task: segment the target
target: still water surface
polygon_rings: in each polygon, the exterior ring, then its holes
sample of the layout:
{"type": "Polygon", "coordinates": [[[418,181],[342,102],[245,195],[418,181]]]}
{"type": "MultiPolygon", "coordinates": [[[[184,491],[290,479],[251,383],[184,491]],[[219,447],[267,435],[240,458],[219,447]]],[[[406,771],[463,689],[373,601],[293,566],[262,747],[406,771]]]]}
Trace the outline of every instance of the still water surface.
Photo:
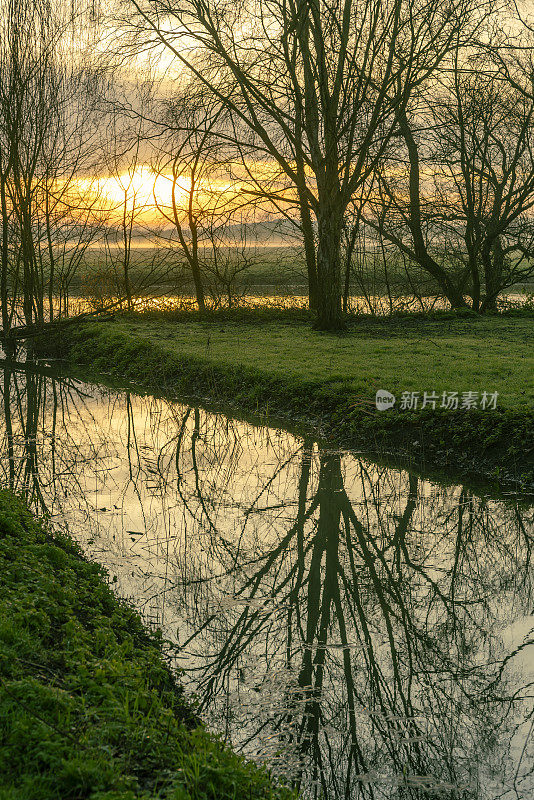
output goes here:
{"type": "Polygon", "coordinates": [[[476,495],[461,485],[441,485],[401,469],[384,468],[354,452],[330,449],[311,435],[300,436],[267,426],[248,423],[184,403],[120,392],[59,377],[44,368],[13,368],[3,363],[0,481],[26,493],[32,504],[71,532],[88,554],[108,568],[119,593],[133,601],[149,623],[157,624],[176,646],[176,660],[189,691],[198,695],[201,714],[233,747],[301,787],[302,798],[393,800],[432,798],[472,800],[531,800],[534,796],[534,756],[533,509],[516,499],[476,495]]]}

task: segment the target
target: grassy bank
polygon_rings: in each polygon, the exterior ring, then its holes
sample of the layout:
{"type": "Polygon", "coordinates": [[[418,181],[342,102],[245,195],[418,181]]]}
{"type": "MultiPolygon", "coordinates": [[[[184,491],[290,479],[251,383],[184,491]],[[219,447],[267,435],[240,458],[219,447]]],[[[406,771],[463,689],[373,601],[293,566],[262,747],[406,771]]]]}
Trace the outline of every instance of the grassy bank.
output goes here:
{"type": "Polygon", "coordinates": [[[343,445],[358,445],[377,452],[391,452],[415,462],[453,469],[458,472],[531,482],[534,462],[534,320],[527,316],[487,317],[443,315],[433,318],[410,316],[386,319],[363,318],[355,321],[344,335],[319,334],[311,330],[307,320],[296,315],[288,319],[250,314],[216,315],[204,320],[188,316],[173,319],[153,315],[120,317],[110,322],[87,325],[44,345],[45,352],[66,358],[73,364],[86,365],[117,380],[131,380],[155,391],[195,394],[221,401],[230,401],[246,411],[276,413],[320,423],[324,433],[343,445]],[[439,408],[442,392],[462,392],[498,393],[497,410],[461,409],[452,412],[439,408]],[[387,389],[398,398],[395,409],[377,413],[374,399],[377,389],[387,389]],[[418,410],[398,410],[402,392],[420,393],[418,410]],[[420,407],[424,391],[437,393],[437,409],[420,407]]]}
{"type": "Polygon", "coordinates": [[[84,560],[76,546],[67,538],[55,536],[31,516],[21,501],[7,491],[0,491],[0,799],[5,800],[127,800],[157,798],[180,800],[262,800],[291,797],[285,789],[275,789],[264,772],[244,762],[207,733],[197,719],[165,661],[161,638],[145,629],[138,614],[115,597],[101,568],[84,560]]]}

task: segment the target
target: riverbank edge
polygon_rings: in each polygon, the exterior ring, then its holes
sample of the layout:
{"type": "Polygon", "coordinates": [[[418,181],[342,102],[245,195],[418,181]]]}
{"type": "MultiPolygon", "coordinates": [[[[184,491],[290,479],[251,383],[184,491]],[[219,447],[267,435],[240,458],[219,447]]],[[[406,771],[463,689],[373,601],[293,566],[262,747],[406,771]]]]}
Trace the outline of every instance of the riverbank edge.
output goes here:
{"type": "Polygon", "coordinates": [[[101,374],[119,383],[132,382],[147,391],[159,392],[172,397],[183,394],[232,405],[248,413],[266,416],[275,415],[294,424],[303,423],[312,426],[336,446],[363,449],[371,456],[391,458],[402,465],[424,470],[430,468],[460,477],[530,492],[534,490],[534,410],[512,411],[498,408],[494,411],[477,409],[452,411],[427,409],[409,412],[393,409],[383,412],[376,411],[371,397],[367,403],[355,403],[342,383],[317,383],[300,380],[291,375],[280,377],[242,366],[229,366],[206,359],[171,352],[138,334],[134,340],[110,322],[91,322],[35,341],[36,352],[40,357],[57,358],[72,366],[89,368],[92,375],[101,374]]]}
{"type": "Polygon", "coordinates": [[[46,521],[37,519],[19,496],[0,488],[0,750],[0,796],[15,800],[83,797],[89,800],[151,800],[156,797],[182,800],[289,800],[296,796],[287,789],[275,786],[265,771],[235,754],[204,728],[170,665],[171,645],[163,640],[160,632],[147,629],[137,611],[114,594],[106,570],[88,560],[70,537],[52,531],[46,521]]]}

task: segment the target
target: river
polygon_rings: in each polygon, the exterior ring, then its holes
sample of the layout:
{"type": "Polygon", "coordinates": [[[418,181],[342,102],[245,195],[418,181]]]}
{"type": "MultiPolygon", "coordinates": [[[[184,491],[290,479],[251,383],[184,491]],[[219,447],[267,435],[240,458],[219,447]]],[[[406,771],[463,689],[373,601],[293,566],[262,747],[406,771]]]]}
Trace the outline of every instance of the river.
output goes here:
{"type": "Polygon", "coordinates": [[[464,800],[530,800],[534,795],[534,723],[533,552],[534,542],[533,507],[513,495],[494,497],[453,482],[440,484],[400,468],[385,467],[354,451],[334,449],[309,432],[289,432],[271,423],[236,419],[181,400],[162,399],[77,381],[45,366],[3,363],[1,482],[25,493],[31,505],[73,536],[89,556],[106,567],[117,592],[138,607],[148,624],[161,627],[188,693],[197,695],[201,716],[237,750],[299,786],[303,798],[352,799],[457,798],[464,800]]]}

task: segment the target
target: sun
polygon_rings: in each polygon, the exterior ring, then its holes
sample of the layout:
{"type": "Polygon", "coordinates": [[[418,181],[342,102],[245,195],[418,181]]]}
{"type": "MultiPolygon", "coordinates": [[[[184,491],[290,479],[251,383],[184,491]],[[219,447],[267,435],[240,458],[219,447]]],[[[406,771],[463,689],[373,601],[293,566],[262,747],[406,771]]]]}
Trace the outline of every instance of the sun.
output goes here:
{"type": "MultiPolygon", "coordinates": [[[[128,214],[134,213],[141,218],[153,218],[161,215],[160,210],[169,213],[172,206],[172,174],[162,173],[155,173],[151,166],[141,165],[130,171],[125,171],[114,176],[107,176],[98,179],[98,188],[109,207],[123,213],[125,207],[128,214]]],[[[178,180],[175,187],[175,194],[177,202],[181,206],[186,198],[190,187],[189,180],[185,177],[178,180]]]]}
{"type": "MultiPolygon", "coordinates": [[[[174,182],[174,198],[180,218],[187,224],[189,197],[191,189],[191,179],[187,174],[181,175],[175,180],[171,171],[156,172],[152,166],[143,163],[130,170],[124,170],[115,174],[109,174],[80,178],[73,182],[70,191],[102,211],[111,224],[121,224],[126,216],[128,223],[141,224],[174,223],[173,214],[173,180],[174,182]]],[[[225,174],[216,177],[210,176],[209,185],[197,179],[193,202],[195,208],[201,209],[204,214],[217,213],[219,199],[223,198],[226,211],[234,203],[237,209],[241,202],[243,189],[242,182],[230,179],[225,174]]]]}
{"type": "MultiPolygon", "coordinates": [[[[139,165],[134,169],[129,171],[125,170],[114,175],[103,175],[78,179],[75,183],[74,191],[99,207],[113,219],[122,219],[125,212],[129,218],[134,217],[136,223],[141,222],[151,223],[162,219],[162,211],[169,217],[172,213],[172,173],[156,173],[149,165],[139,165]]],[[[187,199],[191,181],[185,176],[176,182],[175,191],[175,198],[179,207],[183,207],[187,199]]]]}

